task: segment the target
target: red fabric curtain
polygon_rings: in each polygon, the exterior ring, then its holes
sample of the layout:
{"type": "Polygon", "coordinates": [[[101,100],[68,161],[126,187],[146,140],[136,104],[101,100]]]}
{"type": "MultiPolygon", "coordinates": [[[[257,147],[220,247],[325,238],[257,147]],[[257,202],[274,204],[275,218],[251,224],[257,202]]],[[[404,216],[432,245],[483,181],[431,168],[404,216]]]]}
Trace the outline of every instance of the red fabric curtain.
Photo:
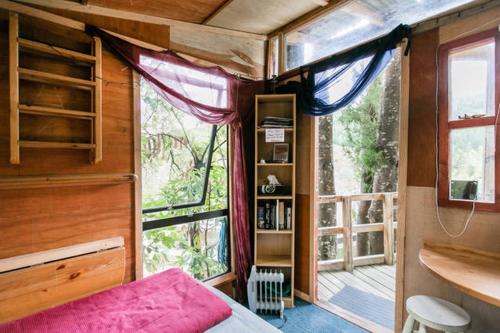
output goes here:
{"type": "Polygon", "coordinates": [[[231,161],[233,169],[232,178],[232,214],[235,255],[238,297],[242,300],[245,294],[245,290],[252,259],[250,235],[249,207],[242,124],[253,114],[254,95],[264,91],[264,81],[254,81],[242,79],[228,73],[220,67],[206,67],[195,64],[169,51],[158,52],[136,46],[94,27],[88,27],[88,32],[101,38],[104,43],[108,47],[134,69],[141,74],[166,101],[177,109],[191,114],[202,121],[212,124],[228,124],[231,128],[231,137],[233,148],[231,161]]]}

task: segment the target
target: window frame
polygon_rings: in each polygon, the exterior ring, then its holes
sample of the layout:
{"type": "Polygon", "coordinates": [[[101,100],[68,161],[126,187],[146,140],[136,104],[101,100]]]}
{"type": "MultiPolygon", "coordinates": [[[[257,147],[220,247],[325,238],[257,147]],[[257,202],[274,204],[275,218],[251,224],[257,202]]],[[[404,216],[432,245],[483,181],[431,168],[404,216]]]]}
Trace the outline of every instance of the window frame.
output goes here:
{"type": "Polygon", "coordinates": [[[449,137],[452,129],[456,129],[489,126],[495,126],[495,173],[494,177],[495,189],[495,201],[491,203],[485,202],[475,201],[475,209],[479,211],[487,211],[496,212],[500,211],[500,135],[496,123],[500,99],[500,32],[495,28],[456,40],[450,42],[439,46],[438,60],[439,68],[437,75],[439,80],[438,89],[438,105],[439,109],[438,128],[438,137],[439,141],[438,148],[439,159],[438,182],[438,206],[461,208],[472,208],[472,201],[456,199],[451,200],[449,197],[449,156],[450,148],[449,137]],[[495,62],[494,66],[495,70],[494,89],[494,115],[477,118],[467,119],[449,120],[449,58],[450,52],[462,48],[484,44],[492,40],[494,41],[495,62]]]}
{"type": "MultiPolygon", "coordinates": [[[[206,168],[203,183],[203,191],[199,200],[198,201],[179,203],[181,204],[174,204],[161,207],[157,207],[147,208],[143,209],[142,213],[145,214],[153,213],[172,210],[197,207],[202,206],[205,204],[208,187],[210,176],[211,166],[214,148],[216,135],[217,135],[218,127],[217,125],[213,125],[210,140],[208,147],[207,165],[206,168]]],[[[164,220],[171,219],[168,218],[164,220]]]]}

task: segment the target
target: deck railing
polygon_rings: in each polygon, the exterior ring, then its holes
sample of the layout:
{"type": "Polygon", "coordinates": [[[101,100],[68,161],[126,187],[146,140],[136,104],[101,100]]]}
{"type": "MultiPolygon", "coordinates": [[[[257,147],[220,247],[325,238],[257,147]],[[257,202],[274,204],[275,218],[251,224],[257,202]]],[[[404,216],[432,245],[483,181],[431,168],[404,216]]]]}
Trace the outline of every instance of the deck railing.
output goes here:
{"type": "Polygon", "coordinates": [[[318,227],[318,237],[321,236],[343,234],[343,258],[328,260],[322,260],[318,261],[318,271],[345,269],[347,271],[352,271],[354,266],[370,265],[377,264],[387,264],[392,265],[395,259],[394,246],[395,229],[397,228],[397,224],[394,220],[394,200],[397,200],[398,192],[388,192],[386,193],[374,193],[347,195],[324,195],[318,197],[318,204],[329,203],[343,203],[340,205],[342,212],[342,226],[318,227]],[[373,232],[376,231],[383,231],[384,254],[381,254],[353,257],[353,233],[373,232]],[[379,223],[361,224],[352,224],[352,203],[361,201],[382,201],[383,213],[383,222],[379,223]]]}

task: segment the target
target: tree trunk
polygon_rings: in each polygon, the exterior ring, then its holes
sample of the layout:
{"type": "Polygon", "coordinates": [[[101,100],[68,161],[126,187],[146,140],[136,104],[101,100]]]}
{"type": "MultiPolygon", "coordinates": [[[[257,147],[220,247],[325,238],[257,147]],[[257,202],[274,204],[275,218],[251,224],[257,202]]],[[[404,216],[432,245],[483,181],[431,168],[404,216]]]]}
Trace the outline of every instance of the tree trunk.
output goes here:
{"type": "MultiPolygon", "coordinates": [[[[319,128],[318,132],[319,138],[318,157],[319,161],[318,188],[320,195],[335,195],[333,154],[333,117],[319,117],[319,128]]],[[[318,254],[319,260],[326,260],[335,258],[337,254],[337,243],[336,236],[321,236],[318,240],[318,254]]],[[[336,216],[336,203],[329,203],[327,204],[321,204],[319,208],[319,227],[333,226],[337,225],[336,216]]]]}
{"type": "MultiPolygon", "coordinates": [[[[369,254],[369,242],[368,233],[358,233],[356,238],[357,252],[357,256],[364,256],[369,254]]],[[[368,212],[372,202],[370,201],[359,201],[359,207],[358,224],[366,224],[370,223],[368,212]]],[[[369,171],[365,169],[362,173],[361,180],[361,188],[363,193],[371,193],[372,191],[373,180],[371,176],[369,171]]]]}
{"type": "MultiPolygon", "coordinates": [[[[375,170],[373,182],[373,192],[393,192],[397,191],[399,150],[399,113],[400,109],[399,105],[400,97],[400,56],[398,51],[388,66],[385,74],[383,90],[377,142],[377,148],[382,153],[383,161],[375,170]]],[[[383,235],[379,232],[369,234],[370,254],[383,253],[383,235]]],[[[378,223],[383,222],[383,207],[381,201],[374,201],[369,210],[369,217],[370,223],[378,223]]]]}

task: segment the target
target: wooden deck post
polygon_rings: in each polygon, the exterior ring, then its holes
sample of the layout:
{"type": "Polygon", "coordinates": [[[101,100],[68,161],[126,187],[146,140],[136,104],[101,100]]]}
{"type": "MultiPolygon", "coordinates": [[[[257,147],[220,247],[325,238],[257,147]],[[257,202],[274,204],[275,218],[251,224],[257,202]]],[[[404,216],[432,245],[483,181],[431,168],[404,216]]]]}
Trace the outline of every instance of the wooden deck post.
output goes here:
{"type": "Polygon", "coordinates": [[[343,230],[344,262],[344,269],[349,272],[352,272],[353,268],[352,238],[352,219],[351,208],[352,210],[351,197],[349,196],[345,196],[342,201],[343,205],[343,230]]]}
{"type": "Polygon", "coordinates": [[[392,265],[394,261],[394,236],[393,213],[393,209],[394,195],[391,193],[385,193],[383,203],[383,208],[384,230],[384,253],[385,263],[388,265],[392,265]]]}

